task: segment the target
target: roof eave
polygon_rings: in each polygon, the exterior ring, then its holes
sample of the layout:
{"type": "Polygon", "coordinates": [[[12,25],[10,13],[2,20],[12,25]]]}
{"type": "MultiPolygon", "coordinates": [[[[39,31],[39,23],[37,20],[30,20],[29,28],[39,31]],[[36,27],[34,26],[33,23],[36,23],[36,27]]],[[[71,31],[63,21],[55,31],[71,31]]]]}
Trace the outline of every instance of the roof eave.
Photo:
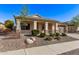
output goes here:
{"type": "MultiPolygon", "coordinates": [[[[19,19],[26,18],[24,19],[29,18],[33,19],[31,18],[35,19],[39,20],[39,19],[43,21],[47,21],[52,22],[61,23],[63,23],[55,20],[50,19],[52,20],[48,19],[42,18],[37,18],[26,16],[28,17],[24,16],[15,16],[14,18],[16,19],[14,20],[19,19]]],[[[64,22],[63,24],[65,24],[64,22]]]]}

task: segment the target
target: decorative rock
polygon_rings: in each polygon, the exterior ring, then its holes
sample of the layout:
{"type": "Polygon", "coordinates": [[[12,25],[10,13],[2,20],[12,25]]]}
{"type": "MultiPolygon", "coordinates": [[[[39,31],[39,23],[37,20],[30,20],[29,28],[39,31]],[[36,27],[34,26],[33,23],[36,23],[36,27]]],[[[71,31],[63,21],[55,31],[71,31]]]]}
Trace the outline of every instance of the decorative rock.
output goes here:
{"type": "Polygon", "coordinates": [[[28,38],[27,40],[26,38],[27,44],[32,44],[34,41],[28,38]]]}
{"type": "Polygon", "coordinates": [[[35,37],[33,37],[29,38],[35,42],[36,41],[35,37]]]}
{"type": "Polygon", "coordinates": [[[40,32],[39,34],[36,35],[39,36],[40,36],[40,32]]]}

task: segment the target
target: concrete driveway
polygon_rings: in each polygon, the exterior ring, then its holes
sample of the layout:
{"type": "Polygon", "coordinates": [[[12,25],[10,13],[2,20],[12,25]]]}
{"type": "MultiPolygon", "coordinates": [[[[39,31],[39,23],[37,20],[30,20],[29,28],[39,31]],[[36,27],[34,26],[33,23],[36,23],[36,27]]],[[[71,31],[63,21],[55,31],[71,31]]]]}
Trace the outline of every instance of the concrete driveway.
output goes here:
{"type": "Polygon", "coordinates": [[[79,34],[77,33],[67,33],[67,35],[74,38],[79,39],[79,34]]]}

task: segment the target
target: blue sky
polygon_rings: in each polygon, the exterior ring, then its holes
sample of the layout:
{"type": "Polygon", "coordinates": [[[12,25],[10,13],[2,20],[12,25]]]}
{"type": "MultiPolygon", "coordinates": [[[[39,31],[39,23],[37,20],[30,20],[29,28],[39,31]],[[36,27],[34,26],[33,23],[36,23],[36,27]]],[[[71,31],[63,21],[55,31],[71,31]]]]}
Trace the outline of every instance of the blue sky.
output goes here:
{"type": "MultiPolygon", "coordinates": [[[[73,17],[79,14],[79,5],[77,4],[29,4],[28,6],[30,14],[29,15],[37,14],[41,15],[41,16],[46,18],[55,19],[62,22],[68,21],[72,19],[72,17],[73,17]]],[[[20,15],[20,12],[23,5],[21,4],[0,4],[0,22],[4,22],[5,20],[10,19],[14,20],[13,15],[18,16],[16,15],[20,15]]]]}

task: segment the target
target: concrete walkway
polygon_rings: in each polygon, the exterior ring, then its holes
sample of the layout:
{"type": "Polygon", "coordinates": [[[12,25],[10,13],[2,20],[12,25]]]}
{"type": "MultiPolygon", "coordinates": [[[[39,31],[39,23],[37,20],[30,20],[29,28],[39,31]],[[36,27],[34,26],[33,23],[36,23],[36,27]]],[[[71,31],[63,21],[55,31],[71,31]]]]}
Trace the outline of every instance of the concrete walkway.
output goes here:
{"type": "Polygon", "coordinates": [[[2,52],[0,54],[3,55],[54,55],[63,53],[69,51],[79,48],[79,40],[75,41],[67,42],[55,44],[43,46],[30,48],[23,49],[14,51],[2,52]]]}
{"type": "Polygon", "coordinates": [[[4,52],[0,52],[0,55],[26,55],[25,51],[23,50],[25,49],[20,49],[22,50],[10,51],[4,52]]]}

